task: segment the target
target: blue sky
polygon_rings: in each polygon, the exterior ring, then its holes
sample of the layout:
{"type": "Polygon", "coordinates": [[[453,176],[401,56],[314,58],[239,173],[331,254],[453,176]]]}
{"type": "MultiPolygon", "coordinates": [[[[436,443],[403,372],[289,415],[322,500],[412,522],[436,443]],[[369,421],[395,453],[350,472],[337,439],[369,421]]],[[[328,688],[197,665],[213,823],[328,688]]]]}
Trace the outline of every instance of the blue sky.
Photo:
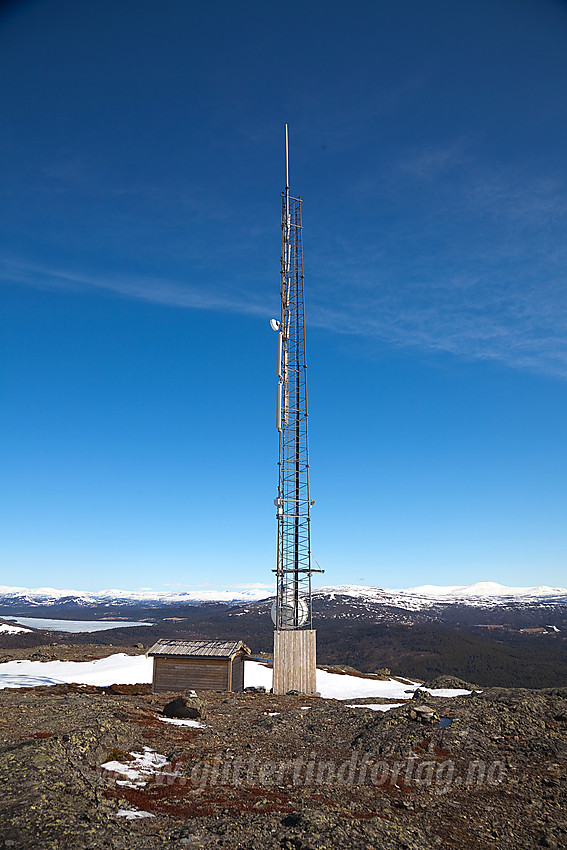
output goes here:
{"type": "Polygon", "coordinates": [[[84,588],[188,588],[260,583],[272,587],[276,539],[275,341],[267,320],[279,312],[280,193],[284,183],[283,124],[290,123],[292,190],[303,198],[314,556],[326,572],[320,583],[361,583],[392,587],[491,580],[513,585],[566,584],[567,360],[567,3],[554,0],[307,2],[270,3],[39,0],[5,5],[0,21],[2,237],[0,264],[2,311],[2,509],[0,584],[84,588]]]}

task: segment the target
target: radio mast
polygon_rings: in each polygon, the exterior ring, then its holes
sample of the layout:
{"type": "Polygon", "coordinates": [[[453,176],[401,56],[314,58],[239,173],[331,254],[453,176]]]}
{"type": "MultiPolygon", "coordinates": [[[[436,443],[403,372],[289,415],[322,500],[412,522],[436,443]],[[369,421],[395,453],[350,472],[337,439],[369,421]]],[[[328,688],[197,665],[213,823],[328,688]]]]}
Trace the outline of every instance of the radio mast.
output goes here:
{"type": "Polygon", "coordinates": [[[274,502],[277,510],[278,536],[276,577],[277,593],[271,615],[275,628],[274,641],[274,693],[286,693],[291,690],[315,694],[316,634],[312,627],[312,573],[322,570],[312,570],[310,544],[310,507],[308,447],[304,294],[301,200],[290,195],[288,129],[285,125],[286,183],[282,196],[282,238],[280,286],[281,304],[280,320],[271,319],[271,326],[277,333],[277,378],[276,426],[279,433],[279,466],[278,495],[274,502]]]}

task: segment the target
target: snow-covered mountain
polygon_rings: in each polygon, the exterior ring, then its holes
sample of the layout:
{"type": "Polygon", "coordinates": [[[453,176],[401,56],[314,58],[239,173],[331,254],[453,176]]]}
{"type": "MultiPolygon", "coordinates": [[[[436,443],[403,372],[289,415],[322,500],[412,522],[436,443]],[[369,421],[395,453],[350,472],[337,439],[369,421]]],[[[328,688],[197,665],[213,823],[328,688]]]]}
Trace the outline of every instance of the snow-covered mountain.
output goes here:
{"type": "Polygon", "coordinates": [[[266,598],[269,593],[269,589],[256,587],[237,589],[196,590],[165,592],[146,590],[131,591],[112,589],[94,592],[74,590],[61,590],[47,587],[32,589],[21,587],[0,586],[0,605],[34,605],[43,606],[69,604],[88,607],[97,606],[123,606],[153,604],[167,605],[172,604],[197,604],[209,602],[217,602],[231,604],[240,604],[244,602],[250,602],[266,598]]]}
{"type": "MultiPolygon", "coordinates": [[[[344,604],[350,600],[353,605],[375,606],[414,612],[440,607],[459,606],[486,608],[514,605],[567,605],[567,589],[547,586],[527,587],[508,587],[492,582],[480,582],[469,586],[442,586],[426,585],[405,589],[386,589],[372,586],[340,585],[314,589],[314,601],[327,605],[339,600],[344,604]]],[[[208,589],[166,592],[148,590],[128,591],[115,589],[93,592],[47,588],[28,589],[30,588],[0,586],[0,604],[2,608],[68,606],[91,608],[96,607],[118,607],[216,603],[238,605],[266,600],[272,595],[269,588],[258,586],[236,589],[216,590],[208,589]]]]}
{"type": "Polygon", "coordinates": [[[546,586],[528,587],[509,587],[492,582],[480,582],[467,586],[446,586],[424,585],[406,589],[392,590],[366,586],[344,585],[315,589],[314,597],[332,599],[349,597],[364,602],[412,611],[419,611],[437,606],[462,605],[484,608],[518,603],[529,604],[567,604],[567,589],[546,586]]]}

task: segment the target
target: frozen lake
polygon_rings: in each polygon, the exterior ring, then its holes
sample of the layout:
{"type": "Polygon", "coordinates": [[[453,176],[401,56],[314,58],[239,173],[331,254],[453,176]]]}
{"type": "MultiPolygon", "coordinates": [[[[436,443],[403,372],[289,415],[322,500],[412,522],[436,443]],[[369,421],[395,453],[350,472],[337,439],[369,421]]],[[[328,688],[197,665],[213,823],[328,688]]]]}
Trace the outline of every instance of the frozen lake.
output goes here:
{"type": "Polygon", "coordinates": [[[144,626],[150,626],[154,623],[146,622],[124,621],[106,621],[71,620],[19,617],[16,624],[28,627],[38,629],[54,630],[73,633],[88,632],[92,632],[117,628],[144,626]]]}

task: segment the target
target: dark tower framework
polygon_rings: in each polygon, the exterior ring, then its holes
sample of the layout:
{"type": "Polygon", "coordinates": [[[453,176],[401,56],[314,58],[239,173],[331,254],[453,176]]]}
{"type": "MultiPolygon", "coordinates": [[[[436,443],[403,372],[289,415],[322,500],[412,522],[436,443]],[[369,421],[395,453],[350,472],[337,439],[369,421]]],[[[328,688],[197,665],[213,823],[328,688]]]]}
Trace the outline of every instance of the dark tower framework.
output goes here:
{"type": "Polygon", "coordinates": [[[289,192],[288,137],[286,124],[286,183],[282,198],[282,239],[280,284],[281,306],[280,320],[271,319],[271,325],[277,332],[277,426],[279,433],[279,464],[278,493],[275,503],[277,511],[278,537],[276,576],[277,588],[276,600],[272,609],[272,618],[275,626],[274,639],[273,694],[285,694],[291,691],[316,695],[316,632],[312,628],[311,582],[312,576],[310,542],[310,507],[308,447],[304,297],[301,198],[292,197],[289,192]]]}
{"type": "Polygon", "coordinates": [[[278,386],[277,413],[279,436],[279,471],[277,507],[278,533],[276,628],[298,628],[308,623],[311,628],[311,578],[309,481],[304,304],[304,285],[302,243],[301,199],[291,197],[287,185],[282,200],[281,309],[278,374],[280,381],[278,386]]]}
{"type": "Polygon", "coordinates": [[[277,363],[278,386],[277,395],[277,426],[279,433],[279,468],[278,495],[275,501],[278,524],[278,544],[276,578],[277,592],[273,615],[276,630],[312,629],[311,583],[313,570],[311,564],[309,469],[304,294],[301,200],[290,195],[289,182],[287,125],[286,127],[286,185],[282,195],[282,237],[280,286],[281,312],[279,323],[272,323],[278,330],[277,363]]]}

